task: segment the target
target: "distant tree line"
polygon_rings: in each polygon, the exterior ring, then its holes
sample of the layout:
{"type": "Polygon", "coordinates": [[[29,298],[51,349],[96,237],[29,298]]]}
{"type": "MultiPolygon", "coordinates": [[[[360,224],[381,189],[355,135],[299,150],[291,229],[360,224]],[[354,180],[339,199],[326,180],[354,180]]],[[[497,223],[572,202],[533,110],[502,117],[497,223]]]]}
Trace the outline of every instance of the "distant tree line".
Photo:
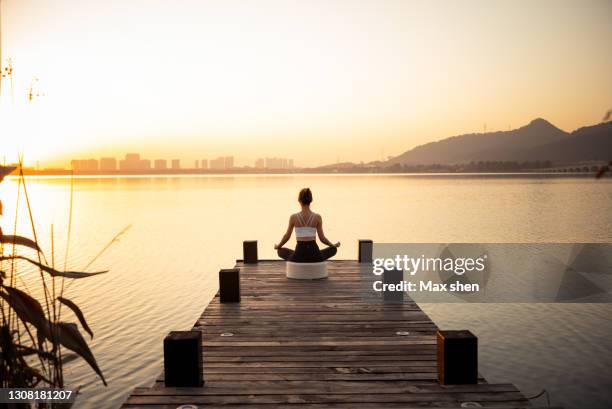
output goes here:
{"type": "Polygon", "coordinates": [[[309,173],[334,172],[343,173],[442,173],[481,172],[485,173],[490,172],[507,172],[528,171],[549,170],[555,172],[598,172],[599,166],[574,165],[565,167],[556,165],[551,161],[547,160],[537,160],[535,161],[473,161],[468,163],[458,164],[442,164],[420,165],[396,164],[390,165],[376,164],[378,165],[366,164],[345,164],[334,166],[329,166],[318,168],[304,169],[303,171],[309,173]]]}
{"type": "Polygon", "coordinates": [[[467,171],[502,171],[521,170],[536,169],[551,168],[553,165],[551,161],[541,161],[538,160],[534,161],[527,161],[523,162],[513,161],[480,161],[476,162],[472,161],[463,168],[467,171]]]}
{"type": "Polygon", "coordinates": [[[511,161],[473,161],[469,163],[448,165],[437,164],[429,165],[407,165],[395,164],[391,166],[394,171],[409,172],[504,172],[513,171],[532,170],[548,168],[553,166],[551,161],[529,161],[525,162],[511,161]]]}

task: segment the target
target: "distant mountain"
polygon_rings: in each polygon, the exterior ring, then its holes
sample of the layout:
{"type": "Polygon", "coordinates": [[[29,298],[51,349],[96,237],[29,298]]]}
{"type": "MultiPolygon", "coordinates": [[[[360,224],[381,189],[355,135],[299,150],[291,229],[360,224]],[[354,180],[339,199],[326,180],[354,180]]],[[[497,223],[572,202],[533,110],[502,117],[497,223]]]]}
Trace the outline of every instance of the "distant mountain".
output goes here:
{"type": "Polygon", "coordinates": [[[520,162],[541,160],[549,160],[557,163],[593,160],[610,160],[612,156],[612,121],[588,127],[581,128],[571,133],[566,132],[556,127],[546,120],[539,118],[532,121],[527,125],[514,130],[474,134],[459,135],[423,145],[417,147],[389,160],[387,164],[392,165],[397,163],[411,165],[454,164],[476,161],[515,161],[520,162]]]}
{"type": "Polygon", "coordinates": [[[610,161],[612,158],[612,121],[591,126],[583,127],[576,130],[569,135],[569,137],[555,143],[543,145],[524,153],[526,160],[534,160],[540,158],[544,158],[557,163],[566,163],[593,160],[610,161]]]}

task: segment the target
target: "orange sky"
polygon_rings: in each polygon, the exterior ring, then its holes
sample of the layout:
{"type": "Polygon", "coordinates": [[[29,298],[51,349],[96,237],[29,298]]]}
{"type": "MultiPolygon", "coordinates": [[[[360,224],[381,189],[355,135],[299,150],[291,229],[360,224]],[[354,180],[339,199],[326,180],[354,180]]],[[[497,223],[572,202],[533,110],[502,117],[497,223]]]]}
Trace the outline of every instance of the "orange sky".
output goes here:
{"type": "Polygon", "coordinates": [[[65,166],[71,157],[120,156],[132,150],[152,159],[179,157],[189,165],[193,160],[233,154],[241,166],[261,156],[293,157],[298,165],[316,165],[337,161],[367,161],[402,152],[421,143],[456,134],[499,129],[522,126],[535,117],[544,117],[566,131],[597,122],[612,105],[612,1],[398,1],[367,0],[263,1],[53,0],[2,0],[3,58],[11,57],[15,70],[12,101],[9,97],[9,83],[4,81],[0,112],[0,154],[12,162],[20,150],[31,163],[37,159],[44,166],[65,166]],[[29,84],[43,96],[27,102],[29,84]]]}

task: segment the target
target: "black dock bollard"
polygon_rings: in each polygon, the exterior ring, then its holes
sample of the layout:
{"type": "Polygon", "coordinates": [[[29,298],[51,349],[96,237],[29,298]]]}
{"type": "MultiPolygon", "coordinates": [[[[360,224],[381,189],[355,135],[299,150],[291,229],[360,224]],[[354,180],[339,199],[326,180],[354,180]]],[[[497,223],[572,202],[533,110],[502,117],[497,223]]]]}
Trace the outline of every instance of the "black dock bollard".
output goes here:
{"type": "Polygon", "coordinates": [[[233,269],[223,269],[219,271],[219,281],[220,303],[236,303],[240,302],[240,269],[235,268],[233,269]]]}
{"type": "Polygon", "coordinates": [[[258,262],[258,255],[257,240],[247,240],[243,242],[243,260],[245,264],[253,264],[258,262]]]}
{"type": "Polygon", "coordinates": [[[364,240],[362,239],[358,241],[358,263],[372,263],[373,245],[373,240],[364,240]]]}
{"type": "Polygon", "coordinates": [[[403,270],[387,270],[385,269],[382,276],[383,285],[392,285],[393,289],[391,290],[386,287],[383,291],[383,298],[384,302],[395,302],[399,303],[403,302],[404,294],[403,287],[400,292],[397,287],[400,287],[403,280],[403,270]]]}
{"type": "Polygon", "coordinates": [[[437,335],[437,355],[438,377],[440,384],[448,385],[459,384],[476,384],[478,376],[478,368],[477,337],[467,330],[438,330],[437,335]]]}
{"type": "Polygon", "coordinates": [[[173,331],[168,334],[164,340],[164,365],[165,387],[199,387],[203,386],[202,345],[202,331],[173,331]]]}

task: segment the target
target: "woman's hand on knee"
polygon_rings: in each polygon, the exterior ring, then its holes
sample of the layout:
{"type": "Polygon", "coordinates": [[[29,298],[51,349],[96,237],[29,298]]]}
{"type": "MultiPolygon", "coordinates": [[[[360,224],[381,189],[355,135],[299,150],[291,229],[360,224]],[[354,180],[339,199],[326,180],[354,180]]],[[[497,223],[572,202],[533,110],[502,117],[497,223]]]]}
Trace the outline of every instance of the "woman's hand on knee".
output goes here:
{"type": "Polygon", "coordinates": [[[334,247],[340,247],[341,243],[339,242],[338,242],[334,244],[334,247]]]}
{"type": "Polygon", "coordinates": [[[280,249],[280,246],[278,244],[274,244],[274,249],[276,250],[280,249]]]}

